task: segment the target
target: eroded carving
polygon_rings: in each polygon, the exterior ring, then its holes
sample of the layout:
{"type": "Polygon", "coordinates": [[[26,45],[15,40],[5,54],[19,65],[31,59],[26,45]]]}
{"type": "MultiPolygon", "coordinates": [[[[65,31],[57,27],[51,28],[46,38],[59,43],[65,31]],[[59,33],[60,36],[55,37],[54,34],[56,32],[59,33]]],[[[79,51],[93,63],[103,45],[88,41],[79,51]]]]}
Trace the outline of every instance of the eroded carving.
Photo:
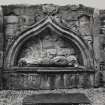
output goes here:
{"type": "Polygon", "coordinates": [[[34,36],[34,40],[30,41],[31,42],[26,43],[27,45],[26,49],[24,49],[22,54],[19,60],[18,61],[18,65],[21,66],[30,66],[39,64],[42,65],[66,65],[70,66],[77,67],[79,66],[79,62],[78,61],[76,52],[72,45],[71,45],[65,41],[64,42],[63,38],[56,35],[50,35],[48,34],[41,38],[42,37],[40,37],[35,38],[34,36]],[[31,43],[31,44],[28,43],[32,42],[31,43]]]}
{"type": "Polygon", "coordinates": [[[58,7],[54,5],[50,4],[51,5],[46,4],[42,6],[42,8],[43,12],[47,14],[48,15],[53,15],[57,13],[58,9],[58,7]]]}

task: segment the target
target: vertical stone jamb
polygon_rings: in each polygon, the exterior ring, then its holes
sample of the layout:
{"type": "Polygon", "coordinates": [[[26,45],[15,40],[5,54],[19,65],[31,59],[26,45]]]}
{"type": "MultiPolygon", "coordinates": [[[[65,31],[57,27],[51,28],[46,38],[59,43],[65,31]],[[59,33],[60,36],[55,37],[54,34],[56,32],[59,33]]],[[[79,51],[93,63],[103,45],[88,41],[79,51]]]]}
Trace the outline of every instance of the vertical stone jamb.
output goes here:
{"type": "Polygon", "coordinates": [[[2,79],[3,65],[3,59],[4,51],[3,53],[4,48],[3,50],[4,42],[3,44],[4,39],[3,32],[3,16],[2,7],[0,5],[0,89],[2,89],[2,79]]]}

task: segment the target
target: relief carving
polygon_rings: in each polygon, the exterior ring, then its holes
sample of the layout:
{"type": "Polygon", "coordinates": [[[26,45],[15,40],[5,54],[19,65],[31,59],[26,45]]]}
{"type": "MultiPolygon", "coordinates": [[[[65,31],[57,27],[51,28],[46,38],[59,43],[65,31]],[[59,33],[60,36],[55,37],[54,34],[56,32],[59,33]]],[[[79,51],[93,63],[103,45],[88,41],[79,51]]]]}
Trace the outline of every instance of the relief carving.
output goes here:
{"type": "Polygon", "coordinates": [[[70,20],[62,19],[62,22],[64,26],[68,27],[68,28],[73,30],[74,31],[79,32],[79,30],[78,21],[76,20],[70,20]]]}
{"type": "Polygon", "coordinates": [[[102,56],[100,57],[104,59],[101,61],[105,60],[105,36],[101,36],[99,40],[100,46],[99,45],[100,49],[100,53],[102,53],[100,55],[102,56]]]}
{"type": "Polygon", "coordinates": [[[18,61],[18,65],[21,66],[28,66],[40,64],[41,65],[49,65],[47,64],[54,65],[66,65],[76,67],[80,66],[79,65],[79,64],[75,50],[75,48],[74,48],[68,44],[68,46],[70,47],[66,47],[66,45],[67,43],[64,42],[62,38],[55,35],[49,36],[51,35],[47,35],[41,39],[42,38],[38,37],[37,40],[33,40],[29,46],[23,51],[23,57],[22,55],[18,61]]]}
{"type": "Polygon", "coordinates": [[[81,35],[86,36],[86,35],[90,35],[90,17],[88,16],[82,15],[84,16],[80,16],[79,19],[79,23],[80,31],[81,35]]]}
{"type": "Polygon", "coordinates": [[[54,5],[50,4],[51,5],[46,4],[42,6],[42,8],[43,12],[47,14],[48,15],[55,15],[57,13],[58,9],[58,7],[54,5]]]}

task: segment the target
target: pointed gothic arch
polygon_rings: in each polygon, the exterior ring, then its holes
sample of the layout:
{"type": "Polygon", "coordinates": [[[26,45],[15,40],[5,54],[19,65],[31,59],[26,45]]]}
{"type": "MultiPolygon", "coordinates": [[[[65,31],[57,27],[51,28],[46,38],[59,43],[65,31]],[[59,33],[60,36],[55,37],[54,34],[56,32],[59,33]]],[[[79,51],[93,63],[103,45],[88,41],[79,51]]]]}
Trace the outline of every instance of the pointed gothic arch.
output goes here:
{"type": "Polygon", "coordinates": [[[14,63],[16,59],[16,57],[19,52],[19,50],[26,41],[30,38],[34,36],[39,35],[42,31],[47,29],[48,28],[56,32],[56,33],[60,33],[62,35],[66,38],[67,38],[73,42],[79,49],[81,53],[83,60],[84,66],[88,67],[92,67],[92,54],[91,54],[87,45],[84,41],[78,34],[79,33],[74,32],[72,29],[68,30],[67,28],[67,30],[62,27],[61,27],[55,23],[54,22],[49,16],[48,18],[44,19],[37,23],[33,25],[28,29],[21,33],[17,39],[13,42],[9,48],[7,52],[9,53],[6,54],[7,56],[5,60],[6,63],[5,64],[7,68],[14,66],[14,63]]]}

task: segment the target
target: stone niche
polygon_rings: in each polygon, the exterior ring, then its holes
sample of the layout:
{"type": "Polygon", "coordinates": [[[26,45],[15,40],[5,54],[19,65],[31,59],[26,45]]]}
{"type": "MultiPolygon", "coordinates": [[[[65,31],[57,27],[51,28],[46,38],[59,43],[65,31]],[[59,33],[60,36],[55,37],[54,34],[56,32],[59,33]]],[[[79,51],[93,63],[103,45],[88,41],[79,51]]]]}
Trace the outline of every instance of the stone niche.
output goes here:
{"type": "Polygon", "coordinates": [[[17,54],[17,60],[16,58],[15,65],[17,66],[22,67],[29,66],[27,67],[34,66],[57,66],[63,66],[78,67],[79,65],[83,66],[83,59],[80,51],[78,47],[70,40],[61,35],[59,35],[55,32],[48,28],[47,29],[41,32],[40,34],[33,37],[27,40],[20,49],[21,53],[19,52],[18,56],[17,54]]]}

